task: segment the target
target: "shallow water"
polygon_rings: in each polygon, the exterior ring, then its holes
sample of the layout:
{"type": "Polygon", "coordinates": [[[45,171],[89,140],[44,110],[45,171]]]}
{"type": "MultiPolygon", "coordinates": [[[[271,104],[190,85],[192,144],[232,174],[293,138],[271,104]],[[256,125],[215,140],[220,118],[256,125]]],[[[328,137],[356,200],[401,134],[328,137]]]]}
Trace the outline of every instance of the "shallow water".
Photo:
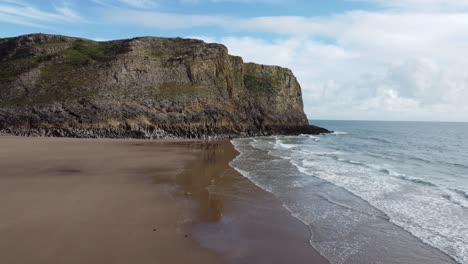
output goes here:
{"type": "Polygon", "coordinates": [[[242,154],[230,164],[260,187],[271,192],[280,198],[293,215],[309,226],[312,232],[311,245],[333,263],[451,263],[454,259],[460,263],[468,263],[468,140],[468,123],[379,122],[337,121],[318,121],[313,123],[338,132],[329,135],[286,137],[271,137],[233,140],[233,144],[242,154]]]}

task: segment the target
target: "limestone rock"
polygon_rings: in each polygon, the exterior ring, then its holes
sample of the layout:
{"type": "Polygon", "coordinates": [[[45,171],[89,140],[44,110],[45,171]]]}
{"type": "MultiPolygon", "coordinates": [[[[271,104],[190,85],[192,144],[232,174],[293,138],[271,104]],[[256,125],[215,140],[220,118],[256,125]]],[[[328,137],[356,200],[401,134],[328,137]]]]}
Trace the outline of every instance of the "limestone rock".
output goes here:
{"type": "Polygon", "coordinates": [[[98,138],[102,137],[121,138],[162,138],[173,137],[196,138],[222,138],[278,134],[308,134],[327,133],[326,129],[310,126],[304,113],[300,86],[292,72],[284,68],[246,63],[239,57],[229,55],[226,46],[191,39],[144,37],[125,40],[102,42],[63,36],[40,34],[34,34],[11,38],[0,39],[0,134],[11,134],[33,136],[57,136],[98,138]]]}

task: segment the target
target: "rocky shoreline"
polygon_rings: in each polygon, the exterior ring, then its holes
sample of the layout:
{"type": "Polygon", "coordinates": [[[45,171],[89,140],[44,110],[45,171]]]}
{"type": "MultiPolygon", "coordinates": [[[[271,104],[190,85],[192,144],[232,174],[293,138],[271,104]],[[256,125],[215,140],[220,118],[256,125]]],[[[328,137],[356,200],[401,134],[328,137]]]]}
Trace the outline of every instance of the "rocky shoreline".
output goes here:
{"type": "Polygon", "coordinates": [[[124,139],[128,138],[137,139],[175,139],[179,138],[200,139],[208,140],[215,139],[228,139],[246,137],[281,135],[294,135],[309,134],[314,135],[326,133],[330,133],[330,130],[310,125],[308,126],[280,126],[265,128],[260,130],[254,129],[238,131],[234,130],[229,131],[225,129],[217,131],[208,128],[196,129],[192,129],[180,128],[170,132],[156,127],[130,127],[96,128],[92,129],[72,128],[53,128],[31,129],[22,128],[6,129],[0,130],[0,136],[7,136],[46,137],[92,138],[101,138],[124,139]]]}

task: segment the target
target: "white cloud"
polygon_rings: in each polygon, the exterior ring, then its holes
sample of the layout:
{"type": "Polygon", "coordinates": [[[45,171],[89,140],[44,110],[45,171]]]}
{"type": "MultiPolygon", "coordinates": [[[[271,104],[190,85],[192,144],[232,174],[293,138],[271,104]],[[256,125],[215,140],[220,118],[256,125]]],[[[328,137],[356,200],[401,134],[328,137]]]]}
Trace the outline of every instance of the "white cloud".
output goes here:
{"type": "MultiPolygon", "coordinates": [[[[332,15],[311,17],[291,16],[273,16],[242,18],[218,15],[204,15],[167,13],[155,11],[139,10],[143,6],[161,2],[145,0],[118,0],[125,5],[105,7],[100,11],[103,23],[163,29],[185,29],[201,27],[222,30],[226,36],[204,37],[208,41],[225,43],[232,54],[241,55],[247,61],[285,66],[293,70],[302,84],[306,110],[311,118],[358,119],[450,120],[468,120],[468,71],[468,59],[463,53],[468,47],[468,13],[464,11],[468,4],[468,0],[453,1],[445,0],[397,0],[393,1],[373,0],[357,0],[378,3],[384,9],[373,11],[351,11],[332,15]],[[268,33],[268,38],[257,37],[258,33],[268,33]]],[[[40,22],[75,21],[81,18],[68,7],[57,8],[51,13],[11,0],[0,0],[0,20],[8,20],[12,23],[35,24],[40,22]]],[[[112,2],[105,0],[92,0],[105,5],[112,2]]]]}
{"type": "Polygon", "coordinates": [[[468,31],[464,30],[468,27],[468,13],[437,14],[384,12],[353,11],[338,15],[322,17],[281,16],[267,17],[240,18],[224,16],[198,15],[192,15],[120,9],[113,9],[103,13],[104,18],[114,23],[141,25],[149,27],[169,29],[178,28],[193,28],[203,26],[217,27],[223,29],[240,32],[264,32],[282,35],[309,36],[319,37],[323,36],[335,39],[345,45],[359,45],[363,44],[375,48],[382,48],[398,46],[405,50],[414,49],[418,50],[425,47],[425,43],[435,41],[441,43],[455,40],[459,43],[468,40],[468,31]]]}
{"type": "Polygon", "coordinates": [[[303,87],[306,110],[311,117],[332,118],[342,118],[428,120],[435,119],[468,120],[468,109],[465,105],[468,95],[468,75],[464,72],[468,65],[468,57],[461,55],[468,47],[468,14],[460,12],[454,13],[438,12],[440,13],[381,11],[353,11],[337,15],[321,17],[299,17],[295,16],[239,18],[218,16],[203,16],[120,10],[106,15],[114,22],[123,22],[120,18],[125,17],[125,24],[131,19],[134,23],[148,27],[171,28],[217,27],[229,31],[253,35],[257,32],[264,32],[276,34],[276,38],[267,40],[253,37],[220,37],[206,40],[225,43],[232,53],[243,56],[246,60],[267,64],[281,65],[293,69],[303,87]]]}
{"type": "Polygon", "coordinates": [[[356,0],[361,1],[373,3],[388,8],[401,9],[412,10],[429,11],[433,12],[450,11],[460,11],[468,9],[468,0],[356,0]]]}
{"type": "Polygon", "coordinates": [[[51,11],[42,10],[30,4],[23,1],[5,0],[0,0],[0,21],[16,24],[26,25],[36,27],[46,27],[45,24],[55,22],[76,22],[82,20],[81,16],[73,10],[68,5],[57,6],[51,11]]]}
{"type": "MultiPolygon", "coordinates": [[[[468,75],[463,68],[454,63],[445,65],[439,60],[425,58],[414,59],[409,56],[394,58],[384,56],[378,59],[373,59],[380,53],[365,53],[358,47],[343,47],[337,44],[327,44],[308,38],[293,37],[281,38],[271,41],[249,37],[227,37],[221,38],[199,37],[208,42],[219,42],[225,44],[233,55],[242,55],[245,60],[266,64],[281,65],[292,69],[302,85],[306,111],[310,118],[353,119],[414,120],[437,120],[468,121],[468,108],[465,103],[468,98],[468,75]]],[[[468,62],[463,62],[465,66],[468,62]]]]}

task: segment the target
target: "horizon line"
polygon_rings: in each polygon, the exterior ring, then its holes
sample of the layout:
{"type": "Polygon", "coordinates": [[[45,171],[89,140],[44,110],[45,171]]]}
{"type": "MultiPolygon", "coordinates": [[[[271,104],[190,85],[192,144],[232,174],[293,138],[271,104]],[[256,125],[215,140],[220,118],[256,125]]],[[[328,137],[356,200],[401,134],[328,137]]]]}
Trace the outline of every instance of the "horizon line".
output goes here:
{"type": "Polygon", "coordinates": [[[369,120],[362,119],[364,120],[358,119],[307,119],[310,121],[344,121],[357,122],[355,121],[364,122],[412,122],[431,123],[468,123],[468,121],[441,121],[437,120],[433,121],[421,120],[377,120],[367,119],[369,120]]]}

